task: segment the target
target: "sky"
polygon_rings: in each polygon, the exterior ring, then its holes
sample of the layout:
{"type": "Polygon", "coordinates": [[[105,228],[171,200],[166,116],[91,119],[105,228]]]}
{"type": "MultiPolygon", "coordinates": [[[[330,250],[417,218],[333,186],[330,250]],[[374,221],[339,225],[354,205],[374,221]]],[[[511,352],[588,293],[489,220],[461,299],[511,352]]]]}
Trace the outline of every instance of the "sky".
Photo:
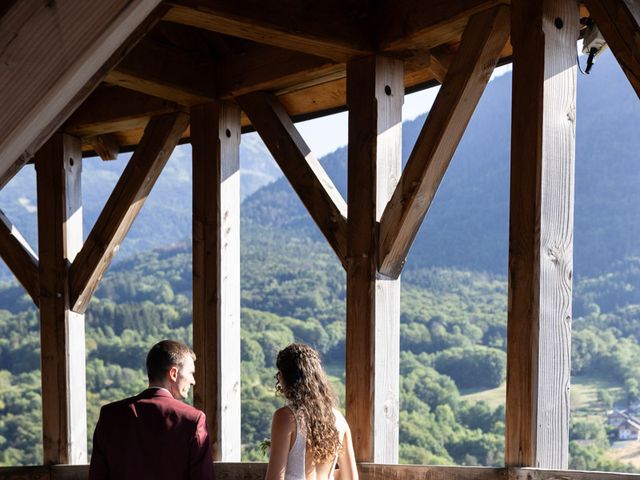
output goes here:
{"type": "MultiPolygon", "coordinates": [[[[334,151],[338,148],[347,144],[348,126],[348,112],[344,112],[298,123],[296,125],[300,133],[317,158],[321,157],[334,151]]],[[[428,89],[405,96],[402,114],[403,121],[411,120],[428,111],[431,107],[439,90],[439,86],[428,89]]],[[[496,68],[491,79],[503,75],[511,70],[511,64],[496,68]]]]}

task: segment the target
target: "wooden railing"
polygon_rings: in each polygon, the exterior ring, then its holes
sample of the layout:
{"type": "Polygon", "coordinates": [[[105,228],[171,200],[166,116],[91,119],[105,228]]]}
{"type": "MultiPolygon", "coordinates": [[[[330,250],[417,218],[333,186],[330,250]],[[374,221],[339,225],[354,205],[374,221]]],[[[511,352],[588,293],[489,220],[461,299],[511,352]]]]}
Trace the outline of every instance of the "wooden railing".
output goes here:
{"type": "MultiPolygon", "coordinates": [[[[363,480],[522,480],[640,480],[640,474],[577,471],[573,470],[559,471],[525,468],[458,467],[453,466],[394,465],[372,464],[359,464],[360,475],[363,480]]],[[[88,476],[88,465],[56,465],[47,466],[0,467],[0,480],[86,480],[88,476]]],[[[263,480],[266,472],[266,463],[233,463],[215,462],[214,467],[216,480],[263,480]]]]}

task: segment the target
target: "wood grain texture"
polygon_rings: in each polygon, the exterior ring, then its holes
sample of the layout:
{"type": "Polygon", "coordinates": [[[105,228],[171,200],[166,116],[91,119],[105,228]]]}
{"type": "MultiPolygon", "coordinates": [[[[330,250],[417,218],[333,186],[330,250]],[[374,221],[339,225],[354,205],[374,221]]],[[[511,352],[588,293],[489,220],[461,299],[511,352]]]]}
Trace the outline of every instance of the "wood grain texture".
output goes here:
{"type": "MultiPolygon", "coordinates": [[[[392,465],[360,463],[358,469],[362,480],[477,480],[640,480],[640,475],[636,474],[566,470],[547,470],[528,468],[502,468],[410,465],[392,465]]],[[[63,465],[49,466],[0,467],[0,480],[86,480],[88,476],[88,466],[84,465],[73,466],[63,465]]],[[[218,480],[264,480],[267,464],[247,462],[238,463],[222,462],[214,462],[214,477],[218,480]]]]}
{"type": "Polygon", "coordinates": [[[584,0],[592,18],[601,32],[638,96],[640,97],[640,4],[635,0],[584,0]]]}
{"type": "Polygon", "coordinates": [[[119,146],[118,139],[112,134],[107,133],[107,134],[98,135],[86,138],[85,142],[91,144],[97,155],[104,161],[116,160],[119,152],[119,146]]]}
{"type": "Polygon", "coordinates": [[[478,14],[470,20],[462,40],[460,48],[453,61],[412,151],[399,183],[380,221],[380,249],[378,258],[380,272],[396,279],[402,270],[410,247],[429,208],[446,170],[495,66],[509,33],[509,8],[499,6],[478,14]]]}
{"type": "Polygon", "coordinates": [[[216,98],[214,63],[205,55],[197,56],[156,42],[150,39],[143,39],[131,51],[107,76],[105,80],[109,83],[147,94],[159,97],[185,105],[191,105],[210,101],[216,98]]]}
{"type": "Polygon", "coordinates": [[[173,7],[164,18],[167,20],[279,47],[311,54],[343,62],[352,57],[373,52],[373,40],[367,37],[363,26],[347,18],[344,4],[334,1],[327,1],[319,3],[303,3],[287,0],[275,3],[266,3],[255,0],[172,0],[173,7]]]}
{"type": "Polygon", "coordinates": [[[275,47],[262,46],[236,55],[229,56],[216,63],[216,70],[218,94],[220,98],[229,98],[260,90],[284,92],[299,90],[314,85],[320,84],[336,78],[344,78],[346,66],[324,58],[275,47]]]}
{"type": "Polygon", "coordinates": [[[361,478],[369,480],[470,480],[506,480],[506,469],[483,467],[432,466],[412,465],[394,465],[372,464],[360,463],[359,468],[361,478]]]}
{"type": "Polygon", "coordinates": [[[88,237],[85,244],[70,268],[70,299],[73,310],[80,313],[85,311],[92,295],[127,233],[174,148],[188,124],[189,116],[183,112],[165,114],[155,117],[149,122],[141,141],[126,167],[88,237]]]}
{"type": "Polygon", "coordinates": [[[542,468],[566,468],[568,464],[568,447],[573,221],[575,142],[576,68],[575,44],[578,33],[578,5],[571,0],[535,2],[519,0],[512,3],[513,91],[510,205],[508,347],[505,462],[507,466],[532,466],[542,468]]]}
{"type": "Polygon", "coordinates": [[[35,304],[39,305],[39,272],[38,259],[37,255],[15,226],[11,222],[5,214],[0,209],[0,255],[7,266],[15,276],[20,283],[31,297],[35,304]]]}
{"type": "Polygon", "coordinates": [[[137,128],[144,128],[150,117],[166,113],[178,111],[182,108],[179,104],[157,97],[115,86],[103,86],[93,92],[63,125],[62,130],[76,136],[85,137],[110,133],[137,128]]]}
{"type": "Polygon", "coordinates": [[[491,8],[501,3],[508,3],[501,0],[458,0],[454,2],[447,0],[440,0],[430,1],[427,9],[421,0],[409,0],[400,2],[386,2],[378,15],[377,23],[378,27],[378,48],[383,51],[404,50],[412,50],[418,48],[433,48],[459,39],[470,16],[491,8]]]}
{"type": "Polygon", "coordinates": [[[0,184],[4,185],[35,152],[99,83],[109,69],[113,67],[125,52],[164,11],[164,6],[158,11],[159,0],[107,0],[95,3],[81,0],[59,0],[55,2],[15,2],[0,19],[0,64],[4,65],[0,72],[0,102],[3,106],[3,113],[0,117],[0,184]]]}
{"type": "Polygon", "coordinates": [[[196,355],[196,384],[194,388],[194,404],[206,412],[214,461],[239,461],[241,456],[240,339],[240,183],[239,156],[240,134],[240,111],[237,105],[227,102],[216,102],[191,108],[191,135],[193,162],[193,344],[196,355]]]}
{"type": "Polygon", "coordinates": [[[346,264],[347,243],[346,238],[347,224],[346,220],[347,204],[320,163],[312,153],[295,127],[286,111],[273,95],[258,92],[236,98],[238,103],[249,118],[283,172],[343,265],[346,264]]]}
{"type": "Polygon", "coordinates": [[[399,315],[400,281],[381,277],[377,272],[377,246],[376,224],[399,179],[401,167],[401,109],[404,97],[402,62],[375,56],[351,61],[347,67],[347,97],[349,109],[348,179],[347,276],[346,401],[346,415],[353,434],[355,452],[357,460],[387,463],[396,462],[398,457],[399,374],[399,315]]]}
{"type": "Polygon", "coordinates": [[[40,293],[39,299],[41,346],[41,372],[43,416],[43,459],[45,463],[81,464],[87,462],[86,392],[84,316],[70,311],[69,300],[68,264],[73,261],[83,242],[82,223],[81,178],[82,162],[80,142],[77,138],[62,134],[56,134],[37,152],[35,157],[37,188],[40,293]]]}
{"type": "Polygon", "coordinates": [[[640,475],[636,474],[588,471],[566,470],[548,470],[529,468],[508,468],[508,480],[640,480],[640,475]]]}

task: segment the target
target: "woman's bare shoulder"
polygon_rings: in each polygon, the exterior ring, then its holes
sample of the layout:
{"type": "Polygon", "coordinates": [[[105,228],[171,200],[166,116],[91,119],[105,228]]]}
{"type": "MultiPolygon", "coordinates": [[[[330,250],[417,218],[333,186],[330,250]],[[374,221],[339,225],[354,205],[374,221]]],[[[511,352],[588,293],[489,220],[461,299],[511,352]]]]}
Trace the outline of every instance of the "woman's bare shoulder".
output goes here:
{"type": "Polygon", "coordinates": [[[284,406],[279,408],[274,412],[273,417],[273,424],[280,426],[295,426],[295,417],[293,412],[291,408],[287,406],[284,406]]]}

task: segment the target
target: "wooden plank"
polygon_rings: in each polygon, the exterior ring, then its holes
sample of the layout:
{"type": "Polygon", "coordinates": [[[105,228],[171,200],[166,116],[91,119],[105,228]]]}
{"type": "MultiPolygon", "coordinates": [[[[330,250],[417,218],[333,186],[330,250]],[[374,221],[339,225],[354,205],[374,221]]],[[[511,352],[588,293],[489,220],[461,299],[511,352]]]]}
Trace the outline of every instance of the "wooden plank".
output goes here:
{"type": "Polygon", "coordinates": [[[559,470],[546,470],[530,468],[508,468],[508,476],[509,480],[640,480],[640,475],[636,474],[593,471],[559,470]]]}
{"type": "Polygon", "coordinates": [[[236,98],[238,102],[249,118],[285,175],[343,265],[346,264],[347,204],[320,163],[312,153],[295,127],[289,116],[274,95],[258,92],[236,98]]]}
{"type": "Polygon", "coordinates": [[[576,70],[575,42],[578,34],[578,6],[574,1],[536,2],[513,0],[512,5],[513,90],[510,207],[508,342],[505,462],[507,466],[527,466],[564,469],[568,464],[568,447],[571,309],[573,240],[573,213],[575,142],[576,70]]]}
{"type": "Polygon", "coordinates": [[[37,306],[39,302],[39,283],[38,260],[37,255],[15,226],[11,222],[0,209],[0,255],[7,266],[12,272],[31,297],[37,306]]]}
{"type": "Polygon", "coordinates": [[[327,58],[343,63],[352,57],[373,52],[373,42],[365,33],[365,27],[347,18],[344,5],[336,1],[329,1],[314,3],[301,3],[294,0],[285,0],[274,3],[267,3],[256,0],[172,0],[173,7],[165,17],[165,20],[192,26],[279,47],[327,58]]]}
{"type": "Polygon", "coordinates": [[[183,51],[160,44],[150,39],[143,39],[132,50],[105,78],[108,83],[162,98],[184,105],[192,105],[210,101],[216,98],[214,63],[208,58],[196,56],[183,51]]]}
{"type": "Polygon", "coordinates": [[[218,94],[221,98],[229,98],[260,90],[265,91],[294,91],[346,76],[346,66],[324,58],[274,47],[263,47],[253,49],[239,54],[231,55],[217,62],[216,66],[218,94]]]}
{"type": "Polygon", "coordinates": [[[491,8],[502,3],[509,3],[502,0],[458,0],[454,2],[447,0],[431,0],[427,8],[421,0],[409,0],[401,2],[387,2],[379,13],[377,21],[379,33],[379,41],[378,48],[383,51],[406,50],[413,50],[417,48],[433,48],[443,44],[457,41],[460,37],[470,16],[491,8]]]}
{"type": "Polygon", "coordinates": [[[65,132],[81,137],[93,136],[144,127],[148,121],[149,117],[180,110],[182,107],[177,103],[124,88],[112,86],[103,86],[92,93],[65,123],[62,128],[65,132]]]}
{"type": "Polygon", "coordinates": [[[20,467],[0,467],[0,480],[51,480],[50,468],[45,466],[22,466],[20,467]]]}
{"type": "Polygon", "coordinates": [[[476,15],[470,21],[464,34],[460,48],[453,61],[417,140],[398,185],[380,220],[380,235],[379,268],[381,273],[394,278],[400,275],[410,248],[424,217],[427,213],[446,170],[495,66],[501,50],[509,37],[509,8],[499,6],[476,15]]]}
{"type": "Polygon", "coordinates": [[[156,116],[149,122],[139,146],[135,151],[80,252],[70,268],[70,304],[73,310],[80,313],[85,311],[92,295],[136,217],[174,148],[188,124],[189,116],[181,112],[156,116]]]}
{"type": "Polygon", "coordinates": [[[157,8],[160,0],[107,0],[95,3],[81,0],[59,0],[55,2],[15,2],[0,19],[0,64],[4,65],[0,73],[0,102],[3,106],[3,113],[0,117],[0,187],[7,182],[99,83],[109,69],[119,61],[126,52],[159,18],[165,11],[164,5],[157,8]]]}
{"type": "Polygon", "coordinates": [[[87,462],[87,441],[84,316],[70,311],[69,300],[68,263],[73,261],[83,242],[82,223],[81,174],[82,166],[80,139],[63,134],[55,134],[35,155],[37,190],[40,294],[39,299],[41,346],[41,363],[43,422],[43,463],[83,464],[87,462]]]}
{"type": "Polygon", "coordinates": [[[119,152],[119,146],[117,138],[111,134],[102,134],[85,139],[86,142],[90,143],[98,156],[104,161],[116,160],[119,152]]]}
{"type": "Polygon", "coordinates": [[[218,102],[191,108],[191,137],[193,161],[193,346],[197,356],[194,404],[206,412],[214,460],[241,461],[240,367],[240,185],[239,155],[240,137],[240,110],[234,103],[218,102]]]}
{"type": "Polygon", "coordinates": [[[347,278],[346,387],[346,414],[353,436],[357,461],[373,461],[379,463],[396,463],[398,458],[400,281],[386,278],[377,273],[377,250],[376,224],[400,177],[401,165],[401,111],[404,95],[402,61],[373,56],[351,61],[347,67],[347,96],[349,108],[348,177],[347,278]]]}
{"type": "Polygon", "coordinates": [[[370,480],[383,480],[392,479],[415,480],[506,480],[506,469],[482,467],[434,466],[410,465],[389,465],[360,463],[359,470],[361,477],[370,480]]]}
{"type": "Polygon", "coordinates": [[[592,18],[602,33],[615,56],[637,94],[640,98],[640,6],[637,1],[631,0],[584,0],[592,18]]]}

